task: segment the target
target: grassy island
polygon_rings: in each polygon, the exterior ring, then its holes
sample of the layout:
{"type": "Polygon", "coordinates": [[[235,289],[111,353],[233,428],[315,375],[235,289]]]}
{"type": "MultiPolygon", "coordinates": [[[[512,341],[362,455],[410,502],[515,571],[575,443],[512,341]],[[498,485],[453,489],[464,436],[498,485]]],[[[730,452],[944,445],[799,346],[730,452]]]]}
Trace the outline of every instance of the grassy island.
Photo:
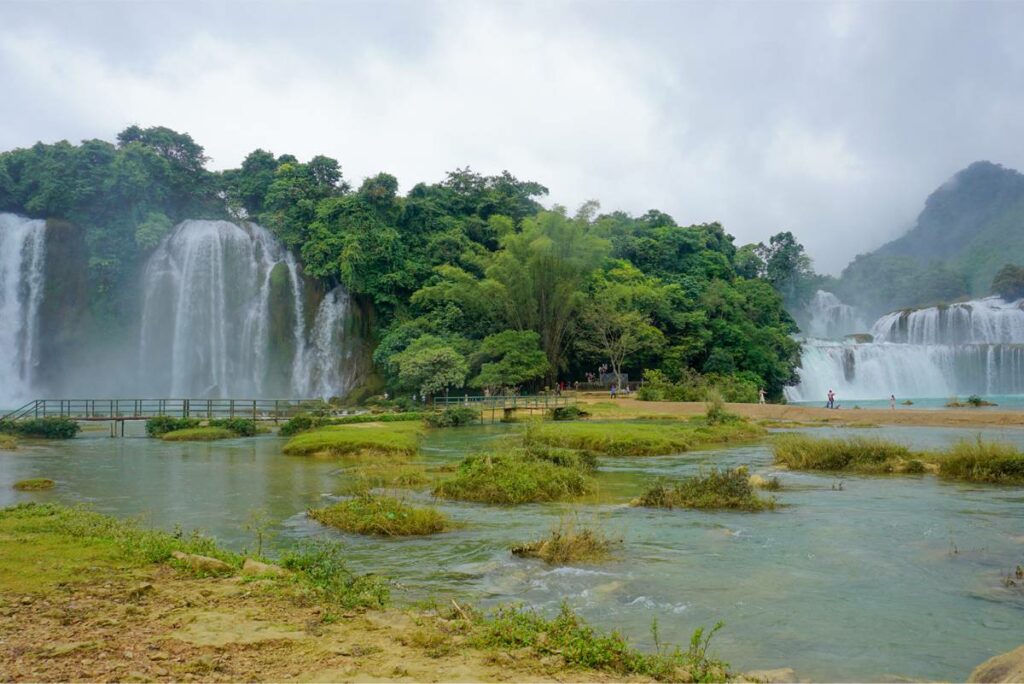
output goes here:
{"type": "Polygon", "coordinates": [[[371,423],[326,426],[298,434],[290,439],[284,447],[284,453],[292,455],[348,456],[355,455],[409,456],[416,453],[423,428],[419,422],[371,423]]]}
{"type": "Polygon", "coordinates": [[[350,533],[391,537],[400,536],[420,536],[438,533],[452,528],[453,524],[443,513],[432,507],[415,507],[395,497],[374,495],[366,493],[332,505],[307,511],[308,516],[321,523],[350,533]]]}

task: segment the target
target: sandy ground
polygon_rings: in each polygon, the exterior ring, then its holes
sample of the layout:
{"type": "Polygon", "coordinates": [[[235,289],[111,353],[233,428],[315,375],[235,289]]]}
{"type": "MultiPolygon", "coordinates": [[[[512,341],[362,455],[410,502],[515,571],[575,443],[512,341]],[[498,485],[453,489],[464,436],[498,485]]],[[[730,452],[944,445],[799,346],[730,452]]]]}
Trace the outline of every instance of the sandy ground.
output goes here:
{"type": "MultiPolygon", "coordinates": [[[[830,409],[783,405],[727,404],[728,411],[756,420],[783,421],[802,424],[841,425],[897,425],[963,427],[1011,427],[1024,428],[1024,412],[987,409],[940,409],[930,410],[895,409],[830,409]]],[[[622,418],[651,417],[655,416],[678,417],[696,416],[705,413],[705,404],[698,402],[650,402],[627,398],[610,399],[604,394],[582,394],[581,401],[592,406],[595,417],[622,418]]]]}

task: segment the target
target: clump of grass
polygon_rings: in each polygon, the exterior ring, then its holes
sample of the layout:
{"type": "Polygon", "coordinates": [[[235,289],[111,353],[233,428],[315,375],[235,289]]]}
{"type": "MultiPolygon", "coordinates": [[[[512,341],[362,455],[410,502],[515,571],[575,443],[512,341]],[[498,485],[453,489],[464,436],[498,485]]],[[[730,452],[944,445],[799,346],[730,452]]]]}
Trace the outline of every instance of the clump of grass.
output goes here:
{"type": "Polygon", "coordinates": [[[745,467],[729,470],[712,469],[710,472],[686,478],[676,482],[658,482],[646,491],[635,503],[640,506],[664,508],[728,509],[752,512],[775,509],[776,503],[775,498],[764,498],[758,495],[751,484],[745,467]]]}
{"type": "Polygon", "coordinates": [[[307,515],[319,522],[351,533],[392,537],[397,536],[422,536],[442,532],[452,527],[450,520],[440,511],[431,507],[414,507],[395,497],[363,493],[353,498],[326,507],[308,510],[307,515]]]}
{"type": "Polygon", "coordinates": [[[12,435],[4,433],[0,433],[0,449],[9,450],[13,450],[17,448],[17,438],[12,435]]]}
{"type": "Polygon", "coordinates": [[[633,456],[664,455],[683,452],[709,445],[752,440],[765,434],[764,428],[741,420],[712,425],[702,419],[687,421],[656,422],[650,421],[569,422],[547,423],[534,426],[530,434],[530,440],[539,444],[583,450],[609,456],[633,456]]]}
{"type": "Polygon", "coordinates": [[[753,488],[768,491],[777,491],[781,490],[781,482],[777,476],[768,477],[768,478],[756,474],[750,476],[748,479],[753,488]]]}
{"type": "Polygon", "coordinates": [[[1011,484],[1024,482],[1024,454],[1014,444],[995,442],[985,442],[980,437],[974,441],[961,441],[953,445],[948,452],[940,455],[938,459],[940,477],[977,482],[1006,483],[1011,484]]]}
{"type": "Polygon", "coordinates": [[[377,422],[385,423],[390,422],[411,422],[423,420],[429,413],[414,411],[386,413],[364,413],[345,416],[333,417],[308,413],[302,413],[294,416],[281,426],[280,432],[281,436],[293,436],[301,432],[330,425],[344,425],[377,422]]]}
{"type": "Polygon", "coordinates": [[[257,434],[257,425],[255,420],[243,418],[228,418],[224,419],[215,419],[208,421],[208,426],[222,428],[229,430],[239,437],[250,437],[257,434]]]}
{"type": "Polygon", "coordinates": [[[356,494],[375,489],[410,489],[425,486],[431,482],[431,476],[422,465],[405,462],[394,462],[389,460],[384,462],[374,462],[361,464],[345,471],[349,478],[342,488],[342,492],[356,494]]]}
{"type": "Polygon", "coordinates": [[[32,478],[30,479],[22,480],[14,483],[13,488],[20,491],[33,491],[44,490],[52,488],[56,485],[53,480],[45,478],[32,478]]]}
{"type": "Polygon", "coordinates": [[[165,441],[213,441],[238,437],[238,435],[230,429],[218,427],[197,427],[171,431],[163,434],[160,438],[165,441]]]}
{"type": "Polygon", "coordinates": [[[776,435],[773,441],[773,450],[776,462],[798,470],[852,471],[871,474],[911,472],[920,472],[925,468],[907,446],[877,438],[818,438],[796,434],[776,435]]]}
{"type": "Polygon", "coordinates": [[[441,482],[434,490],[435,495],[443,498],[468,501],[503,504],[518,504],[536,502],[568,500],[586,493],[592,489],[593,481],[582,468],[560,466],[552,461],[537,457],[520,448],[507,448],[503,451],[469,456],[461,462],[453,477],[441,482]]]}
{"type": "Polygon", "coordinates": [[[196,428],[201,424],[201,420],[197,418],[179,418],[171,416],[157,416],[147,420],[145,424],[146,433],[151,437],[160,437],[170,432],[181,430],[196,428]]]}
{"type": "Polygon", "coordinates": [[[568,421],[588,418],[591,414],[578,406],[572,404],[553,408],[548,412],[551,419],[557,421],[568,421]]]}
{"type": "Polygon", "coordinates": [[[596,562],[608,559],[616,546],[621,544],[623,540],[610,538],[597,528],[579,525],[576,519],[563,519],[548,535],[535,541],[515,546],[510,550],[515,556],[538,558],[551,565],[559,565],[571,562],[596,562]]]}
{"type": "Polygon", "coordinates": [[[731,423],[743,422],[741,417],[726,410],[723,398],[720,392],[714,389],[710,389],[707,394],[705,418],[706,422],[710,425],[721,425],[731,423]]]}
{"type": "Polygon", "coordinates": [[[479,410],[464,406],[455,406],[446,408],[442,411],[426,414],[425,421],[429,426],[437,428],[456,427],[472,424],[480,421],[481,415],[479,410]]]}
{"type": "Polygon", "coordinates": [[[406,456],[416,454],[422,430],[421,425],[414,423],[399,423],[388,425],[377,425],[370,423],[351,425],[327,426],[292,437],[283,449],[286,454],[299,455],[331,455],[335,456],[358,455],[385,455],[390,456],[401,455],[406,456]]]}
{"type": "Polygon", "coordinates": [[[944,406],[951,408],[964,408],[971,407],[975,408],[989,406],[997,406],[997,404],[983,399],[983,398],[978,395],[971,395],[962,402],[959,401],[957,397],[951,397],[944,406]]]}
{"type": "Polygon", "coordinates": [[[476,616],[470,643],[479,648],[489,650],[531,649],[537,656],[559,655],[568,666],[605,671],[621,677],[633,675],[645,676],[664,681],[722,682],[728,680],[728,665],[708,655],[710,640],[721,627],[720,623],[707,632],[702,628],[694,631],[688,651],[661,644],[655,623],[652,628],[657,646],[655,654],[635,650],[618,631],[602,634],[589,625],[571,609],[567,603],[563,603],[557,617],[549,620],[534,610],[517,606],[502,606],[486,617],[476,616]]]}

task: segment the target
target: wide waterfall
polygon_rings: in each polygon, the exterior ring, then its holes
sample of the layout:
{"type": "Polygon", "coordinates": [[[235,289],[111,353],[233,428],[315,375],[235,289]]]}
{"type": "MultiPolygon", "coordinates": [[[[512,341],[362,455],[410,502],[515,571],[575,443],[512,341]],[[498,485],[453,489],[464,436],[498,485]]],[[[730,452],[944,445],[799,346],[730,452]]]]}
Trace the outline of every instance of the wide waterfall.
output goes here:
{"type": "Polygon", "coordinates": [[[39,352],[39,311],[44,289],[45,237],[45,221],[34,220],[7,213],[0,213],[0,351],[0,406],[10,406],[30,398],[39,352]]]}
{"type": "MultiPolygon", "coordinates": [[[[1008,303],[998,298],[991,297],[947,306],[895,312],[880,317],[872,327],[870,333],[839,339],[840,335],[820,335],[834,339],[809,338],[803,343],[799,385],[787,388],[786,397],[793,401],[823,401],[829,389],[833,389],[841,400],[883,400],[893,393],[899,398],[942,398],[967,395],[1011,395],[1024,393],[1024,302],[1008,303]]],[[[843,334],[854,332],[836,325],[836,308],[817,307],[818,322],[808,328],[814,332],[840,328],[843,334]]]]}
{"type": "Polygon", "coordinates": [[[307,333],[306,312],[307,288],[296,260],[263,228],[253,223],[237,224],[226,221],[189,220],[177,225],[151,256],[144,271],[140,353],[141,373],[145,390],[152,396],[195,397],[341,396],[350,389],[356,377],[346,360],[345,328],[349,297],[341,290],[332,291],[321,299],[307,333]]]}
{"type": "Polygon", "coordinates": [[[819,289],[811,300],[807,308],[808,318],[808,333],[810,337],[829,339],[838,339],[844,336],[864,330],[865,326],[862,319],[853,307],[843,303],[834,294],[819,289]]]}

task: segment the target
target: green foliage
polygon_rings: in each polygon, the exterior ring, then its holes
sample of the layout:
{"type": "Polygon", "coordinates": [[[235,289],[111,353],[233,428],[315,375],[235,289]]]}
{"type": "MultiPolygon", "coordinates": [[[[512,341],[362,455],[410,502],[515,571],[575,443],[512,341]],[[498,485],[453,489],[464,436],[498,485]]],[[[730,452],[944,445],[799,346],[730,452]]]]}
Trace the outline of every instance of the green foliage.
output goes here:
{"type": "Polygon", "coordinates": [[[712,374],[704,375],[685,368],[674,382],[663,372],[656,369],[645,370],[643,385],[637,393],[637,399],[648,401],[685,401],[689,402],[706,401],[712,396],[716,396],[725,401],[737,403],[755,403],[758,399],[759,380],[753,373],[743,372],[731,375],[712,374]]]}
{"type": "Polygon", "coordinates": [[[959,441],[946,453],[939,457],[939,475],[946,478],[977,482],[1012,484],[1024,483],[1024,454],[1014,445],[1009,443],[985,442],[980,437],[974,441],[959,441]]]}
{"type": "Polygon", "coordinates": [[[422,336],[409,345],[404,351],[391,357],[391,361],[398,366],[398,377],[404,386],[416,388],[423,396],[431,396],[446,391],[450,388],[459,388],[463,386],[468,370],[465,358],[454,349],[433,336],[422,336]]]}
{"type": "Polygon", "coordinates": [[[81,426],[73,419],[60,417],[45,417],[11,421],[0,421],[0,432],[22,437],[50,439],[71,439],[81,430],[81,426]]]}
{"type": "Polygon", "coordinates": [[[555,528],[546,536],[535,541],[515,546],[510,550],[514,556],[538,558],[551,565],[562,565],[573,562],[595,562],[609,559],[614,549],[623,541],[610,538],[597,528],[579,524],[576,518],[563,518],[555,528]]]}
{"type": "Polygon", "coordinates": [[[452,524],[444,514],[432,507],[414,507],[399,499],[389,496],[363,493],[355,497],[323,508],[309,509],[307,515],[320,523],[356,534],[384,536],[420,536],[438,533],[451,528],[452,524]]]}
{"type": "Polygon", "coordinates": [[[453,477],[440,483],[434,490],[434,494],[442,498],[500,504],[516,504],[567,500],[589,492],[594,484],[586,472],[579,468],[563,467],[545,459],[539,458],[522,449],[508,448],[492,453],[472,455],[462,461],[453,477]]]}
{"type": "Polygon", "coordinates": [[[473,424],[480,421],[480,411],[466,406],[454,406],[445,408],[443,411],[427,414],[425,418],[427,424],[435,428],[456,427],[473,424]]]}
{"type": "Polygon", "coordinates": [[[256,422],[252,419],[238,418],[228,418],[224,419],[212,419],[207,424],[211,427],[222,428],[231,431],[235,435],[241,437],[247,437],[254,436],[257,432],[256,422]]]}
{"type": "Polygon", "coordinates": [[[755,439],[765,434],[763,428],[743,421],[730,422],[719,425],[710,425],[701,419],[687,422],[632,421],[572,422],[546,423],[535,426],[530,433],[531,442],[537,444],[588,451],[611,456],[637,456],[664,455],[689,451],[706,445],[745,441],[755,439]]]}
{"type": "Polygon", "coordinates": [[[776,503],[774,499],[761,497],[756,492],[749,479],[746,468],[740,468],[722,471],[713,468],[710,472],[687,478],[674,483],[658,482],[646,491],[636,502],[639,506],[667,508],[726,509],[753,512],[774,509],[776,503]]]}
{"type": "Polygon", "coordinates": [[[905,472],[908,468],[917,469],[909,463],[917,459],[906,446],[877,438],[822,439],[798,434],[784,434],[775,436],[772,446],[776,462],[797,470],[825,470],[838,471],[849,470],[861,473],[884,473],[905,472]]]}
{"type": "Polygon", "coordinates": [[[618,632],[602,634],[593,629],[564,602],[557,616],[549,620],[534,610],[515,606],[500,606],[490,616],[478,620],[472,641],[477,648],[509,650],[530,648],[540,657],[558,653],[569,666],[608,671],[618,676],[639,675],[663,681],[725,682],[728,676],[726,664],[707,656],[710,640],[721,624],[705,635],[703,628],[694,632],[689,650],[685,651],[659,646],[658,652],[651,654],[634,650],[618,632]]]}
{"type": "Polygon", "coordinates": [[[53,488],[56,484],[53,480],[45,478],[30,478],[32,479],[21,480],[14,483],[13,488],[20,491],[39,491],[53,488]]]}
{"type": "Polygon", "coordinates": [[[352,573],[346,566],[343,545],[327,541],[319,540],[305,543],[285,551],[280,560],[282,567],[301,573],[313,588],[318,599],[327,601],[342,609],[366,608],[379,609],[385,608],[390,598],[389,583],[383,578],[372,574],[360,575],[352,573]]]}
{"type": "Polygon", "coordinates": [[[281,427],[279,432],[283,436],[292,436],[301,432],[329,425],[343,425],[379,422],[412,422],[426,419],[430,415],[428,412],[408,411],[393,413],[365,413],[336,417],[301,414],[294,416],[281,427]]]}
{"type": "Polygon", "coordinates": [[[0,433],[0,449],[9,450],[13,450],[17,448],[17,440],[15,436],[10,434],[0,433]]]}
{"type": "Polygon", "coordinates": [[[136,230],[134,236],[136,244],[141,248],[147,250],[155,248],[167,233],[169,233],[173,225],[170,219],[165,214],[158,212],[150,212],[136,230]]]}
{"type": "Polygon", "coordinates": [[[705,419],[708,425],[721,425],[731,423],[738,423],[744,421],[741,417],[726,410],[724,404],[721,394],[716,391],[711,391],[708,395],[708,399],[706,404],[705,419]]]}
{"type": "Polygon", "coordinates": [[[151,437],[160,437],[169,432],[180,430],[195,428],[200,425],[201,420],[197,418],[179,418],[171,416],[157,416],[147,420],[145,424],[146,433],[151,437]]]}
{"type": "Polygon", "coordinates": [[[998,295],[1007,301],[1013,301],[1024,298],[1024,267],[1011,264],[1006,264],[996,273],[991,286],[991,292],[998,295]]]}
{"type": "Polygon", "coordinates": [[[314,430],[297,434],[288,441],[283,449],[284,453],[292,455],[331,455],[336,456],[359,455],[412,455],[417,452],[421,429],[419,424],[404,422],[383,426],[355,425],[324,426],[314,430]]]}
{"type": "Polygon", "coordinates": [[[234,438],[238,436],[234,431],[225,428],[215,427],[195,427],[169,431],[161,435],[159,438],[165,441],[214,441],[234,438]]]}
{"type": "Polygon", "coordinates": [[[519,331],[515,330],[506,330],[483,338],[473,360],[473,366],[479,366],[479,372],[469,385],[476,387],[488,387],[493,388],[516,387],[536,381],[545,376],[549,369],[548,359],[540,347],[540,335],[532,330],[519,331]]]}
{"type": "Polygon", "coordinates": [[[564,406],[559,406],[551,409],[549,413],[552,420],[561,421],[577,420],[590,417],[591,414],[583,409],[579,405],[571,404],[564,406]]]}

